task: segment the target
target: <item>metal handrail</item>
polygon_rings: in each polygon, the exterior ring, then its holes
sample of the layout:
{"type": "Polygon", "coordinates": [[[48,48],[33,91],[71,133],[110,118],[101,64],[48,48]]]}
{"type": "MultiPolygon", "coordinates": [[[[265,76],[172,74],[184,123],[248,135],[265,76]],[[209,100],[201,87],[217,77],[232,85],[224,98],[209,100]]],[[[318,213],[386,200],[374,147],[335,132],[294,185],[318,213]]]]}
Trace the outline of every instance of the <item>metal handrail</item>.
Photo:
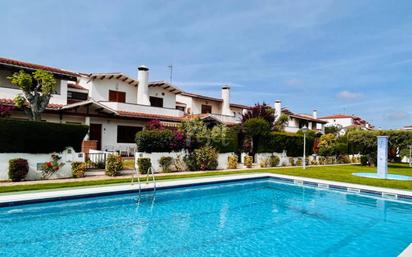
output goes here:
{"type": "MultiPolygon", "coordinates": [[[[154,169],[151,167],[149,167],[146,174],[146,184],[150,183],[149,182],[149,177],[151,174],[153,184],[153,188],[154,194],[156,191],[156,182],[155,178],[154,169]]],[[[135,173],[137,177],[137,182],[139,186],[139,198],[140,200],[141,192],[141,184],[140,175],[138,170],[136,166],[135,168],[135,172],[133,172],[132,176],[131,185],[134,185],[134,177],[135,173]]]]}

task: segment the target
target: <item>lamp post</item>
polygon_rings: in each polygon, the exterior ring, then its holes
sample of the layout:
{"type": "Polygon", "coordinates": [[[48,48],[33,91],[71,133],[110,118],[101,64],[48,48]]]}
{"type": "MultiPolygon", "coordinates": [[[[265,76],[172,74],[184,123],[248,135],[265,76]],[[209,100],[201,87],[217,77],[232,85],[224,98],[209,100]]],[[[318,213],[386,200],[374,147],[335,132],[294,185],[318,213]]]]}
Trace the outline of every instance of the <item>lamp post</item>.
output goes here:
{"type": "Polygon", "coordinates": [[[305,125],[306,126],[302,127],[301,131],[303,132],[304,136],[303,151],[303,162],[302,160],[303,165],[303,169],[306,169],[306,134],[308,130],[307,126],[305,125]]]}
{"type": "Polygon", "coordinates": [[[409,167],[412,167],[412,157],[411,159],[412,155],[411,157],[412,153],[412,145],[408,145],[409,149],[409,167]]]}

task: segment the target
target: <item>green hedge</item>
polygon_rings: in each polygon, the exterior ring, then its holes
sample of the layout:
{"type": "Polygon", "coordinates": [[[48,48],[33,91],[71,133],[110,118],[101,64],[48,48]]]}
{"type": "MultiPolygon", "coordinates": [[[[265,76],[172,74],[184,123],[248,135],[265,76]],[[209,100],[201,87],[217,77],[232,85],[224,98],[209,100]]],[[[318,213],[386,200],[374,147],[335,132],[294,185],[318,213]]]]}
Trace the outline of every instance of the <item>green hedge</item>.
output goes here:
{"type": "MultiPolygon", "coordinates": [[[[272,132],[262,140],[260,144],[257,148],[257,153],[272,152],[276,152],[280,153],[286,150],[288,156],[295,157],[302,156],[303,152],[303,136],[298,134],[293,133],[279,132],[272,132]]],[[[307,136],[306,145],[306,154],[312,154],[313,138],[307,136]]]]}
{"type": "Polygon", "coordinates": [[[29,121],[10,119],[0,119],[0,153],[10,153],[14,152],[23,153],[43,153],[60,152],[67,147],[72,147],[77,151],[81,151],[81,143],[88,130],[88,126],[81,125],[63,124],[44,122],[29,121]]]}

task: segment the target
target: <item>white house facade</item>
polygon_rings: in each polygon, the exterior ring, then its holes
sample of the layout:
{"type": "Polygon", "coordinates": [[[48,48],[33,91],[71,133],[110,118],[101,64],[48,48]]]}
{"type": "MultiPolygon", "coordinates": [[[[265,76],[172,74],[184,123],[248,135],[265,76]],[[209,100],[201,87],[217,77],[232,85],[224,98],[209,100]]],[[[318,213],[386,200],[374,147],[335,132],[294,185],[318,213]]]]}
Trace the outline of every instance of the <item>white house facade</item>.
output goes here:
{"type": "MultiPolygon", "coordinates": [[[[49,122],[76,124],[84,124],[91,127],[84,143],[86,152],[91,149],[127,152],[135,152],[135,135],[138,131],[143,130],[147,122],[154,119],[158,120],[165,126],[175,127],[184,118],[196,115],[207,115],[215,121],[227,124],[239,123],[241,112],[248,106],[230,104],[230,88],[225,86],[222,90],[222,99],[214,98],[186,93],[169,83],[164,81],[149,82],[149,69],[143,65],[139,67],[137,73],[137,79],[122,73],[76,73],[55,68],[0,57],[0,104],[14,106],[14,99],[17,95],[22,93],[20,89],[12,85],[7,77],[20,70],[24,70],[29,72],[40,69],[53,73],[57,81],[56,93],[52,97],[47,109],[42,115],[42,120],[49,122]]],[[[15,109],[10,112],[11,117],[21,119],[28,119],[22,111],[15,109]]]]}
{"type": "Polygon", "coordinates": [[[184,109],[186,114],[196,116],[203,118],[212,118],[226,124],[236,124],[241,122],[242,114],[245,111],[250,108],[248,106],[237,104],[231,103],[230,98],[230,90],[231,90],[229,86],[223,86],[221,90],[222,98],[217,98],[195,94],[186,92],[176,95],[176,100],[184,109]]]}
{"type": "Polygon", "coordinates": [[[317,112],[315,109],[312,114],[313,115],[299,114],[295,113],[286,108],[282,108],[282,103],[280,100],[276,100],[274,105],[274,109],[275,121],[279,118],[282,113],[288,116],[288,121],[284,129],[286,132],[295,133],[297,132],[305,126],[309,129],[320,133],[324,133],[324,127],[327,122],[323,120],[317,118],[317,112]]]}
{"type": "Polygon", "coordinates": [[[318,118],[327,122],[326,126],[335,126],[341,128],[340,130],[340,134],[345,134],[348,129],[351,129],[355,128],[365,130],[373,130],[374,126],[372,124],[365,120],[359,117],[354,115],[339,114],[335,114],[333,115],[329,115],[318,118]]]}

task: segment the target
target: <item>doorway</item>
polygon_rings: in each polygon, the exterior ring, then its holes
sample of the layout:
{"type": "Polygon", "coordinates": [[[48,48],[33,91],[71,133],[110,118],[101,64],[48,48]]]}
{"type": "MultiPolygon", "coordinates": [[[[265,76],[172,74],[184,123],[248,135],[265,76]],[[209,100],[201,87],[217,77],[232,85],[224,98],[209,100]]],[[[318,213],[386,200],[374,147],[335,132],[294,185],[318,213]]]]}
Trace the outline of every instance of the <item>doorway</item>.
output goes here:
{"type": "Polygon", "coordinates": [[[90,124],[90,130],[89,139],[92,140],[96,140],[97,142],[97,149],[95,150],[101,150],[101,146],[102,132],[102,124],[90,124]]]}

